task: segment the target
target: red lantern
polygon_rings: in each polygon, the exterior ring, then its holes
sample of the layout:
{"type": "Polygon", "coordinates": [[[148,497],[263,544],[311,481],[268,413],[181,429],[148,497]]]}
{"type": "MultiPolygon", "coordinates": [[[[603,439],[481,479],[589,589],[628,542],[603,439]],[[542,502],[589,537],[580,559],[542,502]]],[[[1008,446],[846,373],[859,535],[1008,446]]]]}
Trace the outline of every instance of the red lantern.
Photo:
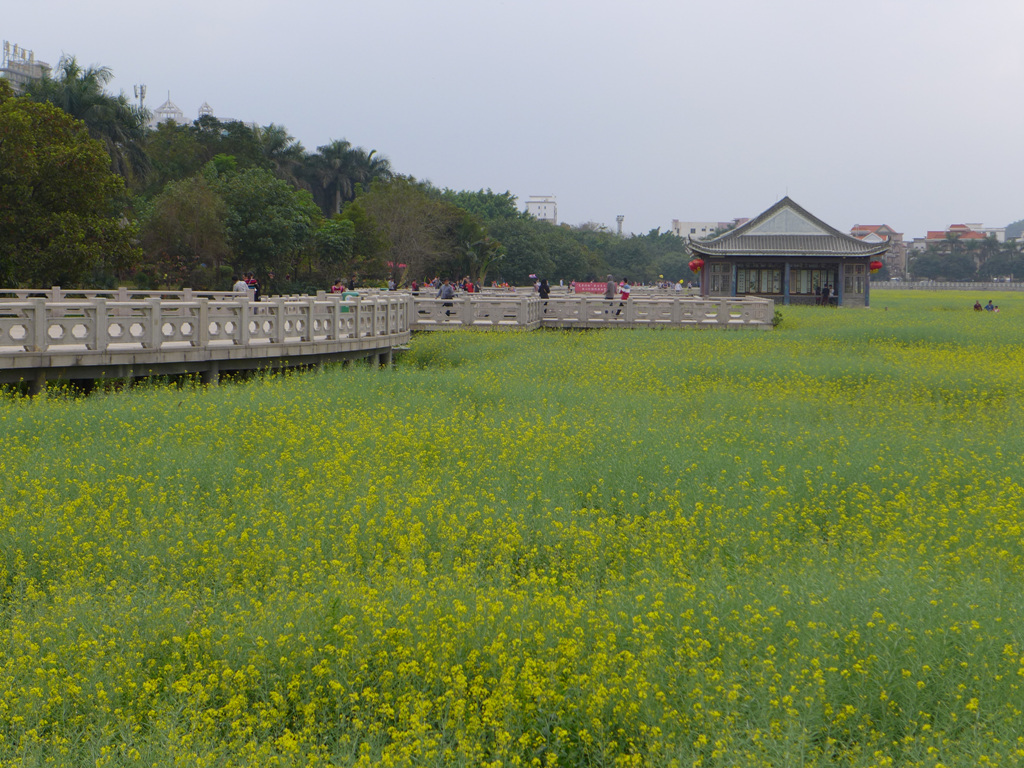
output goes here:
{"type": "Polygon", "coordinates": [[[869,269],[871,274],[877,273],[884,265],[882,261],[874,260],[869,263],[869,269]]]}
{"type": "Polygon", "coordinates": [[[695,273],[699,273],[703,268],[705,263],[703,259],[697,258],[689,261],[689,267],[691,271],[695,273]]]}

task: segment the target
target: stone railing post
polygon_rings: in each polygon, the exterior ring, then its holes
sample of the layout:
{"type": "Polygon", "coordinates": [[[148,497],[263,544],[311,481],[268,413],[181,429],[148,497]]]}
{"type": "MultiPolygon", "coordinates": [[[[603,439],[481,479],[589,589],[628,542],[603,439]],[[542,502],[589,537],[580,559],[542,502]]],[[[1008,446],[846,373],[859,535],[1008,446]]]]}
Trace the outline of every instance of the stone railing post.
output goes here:
{"type": "Polygon", "coordinates": [[[271,336],[271,343],[280,344],[284,342],[285,338],[286,308],[286,299],[279,297],[275,297],[270,303],[273,329],[271,336]]]}
{"type": "Polygon", "coordinates": [[[52,286],[50,290],[50,301],[57,302],[62,301],[62,291],[60,286],[52,286]]]}
{"type": "Polygon", "coordinates": [[[105,299],[100,298],[95,300],[95,306],[94,329],[93,337],[94,341],[92,348],[101,352],[106,351],[109,340],[109,325],[107,303],[105,299]]]}
{"type": "Polygon", "coordinates": [[[197,333],[196,335],[195,346],[206,349],[209,345],[209,299],[205,298],[199,298],[198,303],[197,333]]]}
{"type": "Polygon", "coordinates": [[[248,296],[237,300],[238,314],[238,326],[237,343],[241,346],[248,346],[250,333],[249,327],[250,317],[250,300],[248,296]]]}
{"type": "Polygon", "coordinates": [[[127,286],[120,286],[117,290],[117,301],[122,302],[127,302],[129,299],[129,292],[127,286]]]}
{"type": "Polygon", "coordinates": [[[330,311],[332,323],[332,331],[328,338],[336,341],[342,339],[342,331],[341,327],[342,323],[341,300],[339,296],[333,295],[331,298],[331,306],[330,311]]]}
{"type": "MultiPolygon", "coordinates": [[[[358,340],[361,336],[361,299],[357,296],[350,306],[350,311],[353,316],[353,338],[358,340]]],[[[347,298],[345,302],[349,302],[347,298]]]]}
{"type": "Polygon", "coordinates": [[[716,318],[716,324],[723,326],[728,326],[730,319],[730,310],[727,299],[719,299],[718,304],[716,318]]]}
{"type": "Polygon", "coordinates": [[[468,296],[461,296],[457,301],[458,318],[462,325],[469,326],[473,324],[474,316],[474,309],[472,303],[472,299],[468,296]]]}
{"type": "Polygon", "coordinates": [[[29,313],[32,320],[30,331],[27,336],[30,351],[41,352],[45,351],[48,345],[47,299],[32,299],[32,308],[29,313]]]}
{"type": "Polygon", "coordinates": [[[314,337],[313,323],[315,314],[315,305],[317,298],[311,297],[306,299],[303,306],[304,324],[304,330],[300,337],[301,341],[312,341],[314,337]]]}
{"type": "Polygon", "coordinates": [[[161,300],[157,298],[146,300],[145,313],[147,320],[147,326],[143,344],[144,348],[151,349],[159,349],[162,343],[162,323],[161,300]]]}

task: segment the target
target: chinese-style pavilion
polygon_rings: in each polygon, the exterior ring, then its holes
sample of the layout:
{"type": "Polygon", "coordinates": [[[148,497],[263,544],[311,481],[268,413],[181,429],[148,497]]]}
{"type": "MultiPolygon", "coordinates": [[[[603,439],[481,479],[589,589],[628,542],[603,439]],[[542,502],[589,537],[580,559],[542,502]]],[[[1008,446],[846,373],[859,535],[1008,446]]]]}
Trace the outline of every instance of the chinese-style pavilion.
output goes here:
{"type": "Polygon", "coordinates": [[[869,262],[881,257],[889,248],[889,242],[868,243],[846,234],[828,225],[795,203],[787,196],[758,216],[745,224],[714,239],[699,241],[689,239],[687,246],[693,256],[704,260],[701,278],[701,295],[711,297],[754,295],[774,299],[785,304],[814,304],[819,302],[822,287],[829,286],[830,303],[842,306],[869,307],[869,262]]]}

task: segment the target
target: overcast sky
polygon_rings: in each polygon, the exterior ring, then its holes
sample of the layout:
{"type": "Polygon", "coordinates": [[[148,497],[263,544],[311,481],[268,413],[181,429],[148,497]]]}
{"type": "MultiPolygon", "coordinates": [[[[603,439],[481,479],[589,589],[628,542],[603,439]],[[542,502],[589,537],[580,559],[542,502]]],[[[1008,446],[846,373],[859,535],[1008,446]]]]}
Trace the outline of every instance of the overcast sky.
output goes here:
{"type": "Polygon", "coordinates": [[[626,231],[668,230],[673,219],[717,221],[758,214],[785,195],[844,232],[855,224],[888,224],[912,237],[956,222],[1003,226],[1024,216],[1024,60],[1022,0],[386,0],[176,0],[160,4],[137,0],[26,0],[6,3],[0,19],[0,37],[29,49],[53,66],[64,53],[114,70],[112,89],[131,96],[134,83],[147,84],[146,106],[156,108],[169,96],[192,120],[205,100],[219,117],[283,125],[309,150],[340,138],[388,156],[395,170],[449,188],[510,190],[523,205],[529,195],[556,194],[560,221],[614,224],[621,213],[626,231]]]}

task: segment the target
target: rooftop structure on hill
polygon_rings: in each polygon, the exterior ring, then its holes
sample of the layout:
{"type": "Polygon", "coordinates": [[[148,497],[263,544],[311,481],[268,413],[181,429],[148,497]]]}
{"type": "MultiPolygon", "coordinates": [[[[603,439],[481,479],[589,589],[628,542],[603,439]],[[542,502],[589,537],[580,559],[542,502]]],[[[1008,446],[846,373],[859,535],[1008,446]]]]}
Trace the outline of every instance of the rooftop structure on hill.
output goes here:
{"type": "Polygon", "coordinates": [[[0,76],[9,81],[15,93],[22,94],[28,84],[49,74],[51,69],[49,64],[36,59],[33,51],[24,48],[16,44],[12,44],[5,40],[3,44],[3,53],[0,62],[0,76]]]}

